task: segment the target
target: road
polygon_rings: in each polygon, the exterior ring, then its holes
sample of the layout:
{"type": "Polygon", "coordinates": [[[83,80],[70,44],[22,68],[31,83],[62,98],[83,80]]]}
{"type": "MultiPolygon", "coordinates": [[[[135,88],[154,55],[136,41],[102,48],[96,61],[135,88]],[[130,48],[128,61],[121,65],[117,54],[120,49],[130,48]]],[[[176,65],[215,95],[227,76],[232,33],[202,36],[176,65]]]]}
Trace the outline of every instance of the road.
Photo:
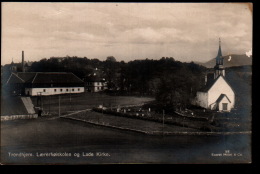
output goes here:
{"type": "Polygon", "coordinates": [[[123,163],[200,163],[247,163],[251,160],[250,153],[250,135],[209,136],[154,136],[144,135],[139,133],[123,131],[92,125],[71,120],[61,119],[38,118],[30,120],[17,120],[1,123],[1,162],[5,164],[100,164],[123,163]],[[72,156],[55,156],[43,157],[39,155],[50,155],[52,153],[69,154],[72,156]],[[213,156],[220,153],[222,156],[213,156]],[[21,155],[33,155],[31,156],[23,156],[21,155]],[[223,156],[225,152],[229,153],[223,156]],[[94,156],[86,156],[92,154],[94,156]]]}

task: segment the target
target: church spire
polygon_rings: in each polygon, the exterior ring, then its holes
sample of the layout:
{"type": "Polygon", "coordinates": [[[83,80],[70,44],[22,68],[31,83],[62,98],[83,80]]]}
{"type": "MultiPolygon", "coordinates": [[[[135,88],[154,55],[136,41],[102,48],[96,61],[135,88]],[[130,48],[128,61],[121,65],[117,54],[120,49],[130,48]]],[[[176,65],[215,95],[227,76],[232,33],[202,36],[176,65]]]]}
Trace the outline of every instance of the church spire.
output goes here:
{"type": "Polygon", "coordinates": [[[221,48],[221,40],[219,37],[219,46],[218,53],[216,59],[216,65],[223,65],[223,60],[221,48]]]}
{"type": "Polygon", "coordinates": [[[216,64],[214,68],[215,70],[215,78],[216,78],[220,75],[225,76],[225,71],[223,65],[223,61],[224,59],[222,55],[221,46],[221,41],[219,37],[219,46],[218,53],[216,59],[216,64]]]}

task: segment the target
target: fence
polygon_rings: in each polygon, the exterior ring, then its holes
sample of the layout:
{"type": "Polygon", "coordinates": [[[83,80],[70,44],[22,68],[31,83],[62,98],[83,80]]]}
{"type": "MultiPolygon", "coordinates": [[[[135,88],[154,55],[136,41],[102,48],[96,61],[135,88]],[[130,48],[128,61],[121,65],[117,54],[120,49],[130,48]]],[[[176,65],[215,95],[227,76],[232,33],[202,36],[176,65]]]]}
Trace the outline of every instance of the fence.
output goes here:
{"type": "Polygon", "coordinates": [[[5,116],[1,116],[1,122],[4,121],[14,120],[21,119],[33,119],[38,117],[38,115],[36,114],[33,114],[29,115],[17,115],[5,116]]]}

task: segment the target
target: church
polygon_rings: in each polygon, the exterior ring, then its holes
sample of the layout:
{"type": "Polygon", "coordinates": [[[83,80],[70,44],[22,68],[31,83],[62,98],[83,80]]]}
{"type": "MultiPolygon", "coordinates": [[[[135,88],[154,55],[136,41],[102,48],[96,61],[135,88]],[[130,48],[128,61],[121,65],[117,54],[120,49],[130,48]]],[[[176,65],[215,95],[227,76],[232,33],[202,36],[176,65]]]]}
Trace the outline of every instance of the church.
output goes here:
{"type": "Polygon", "coordinates": [[[195,103],[196,105],[206,109],[221,111],[231,111],[232,108],[234,108],[235,102],[235,92],[225,78],[225,69],[223,63],[223,59],[221,48],[221,42],[219,39],[219,48],[218,53],[216,59],[216,64],[214,67],[214,73],[208,73],[205,78],[205,86],[199,91],[198,91],[195,99],[195,103]]]}

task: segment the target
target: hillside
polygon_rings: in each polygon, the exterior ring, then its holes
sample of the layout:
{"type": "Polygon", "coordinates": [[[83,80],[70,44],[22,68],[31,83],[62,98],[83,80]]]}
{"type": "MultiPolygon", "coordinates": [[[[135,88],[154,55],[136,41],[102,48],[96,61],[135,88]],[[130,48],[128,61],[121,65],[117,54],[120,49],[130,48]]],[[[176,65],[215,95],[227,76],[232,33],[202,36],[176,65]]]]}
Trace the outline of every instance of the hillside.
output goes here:
{"type": "MultiPolygon", "coordinates": [[[[224,56],[224,66],[227,67],[237,66],[252,65],[252,55],[251,57],[247,57],[244,53],[244,55],[239,55],[231,54],[231,59],[229,59],[229,56],[224,56]]],[[[214,67],[216,63],[215,58],[212,59],[204,63],[198,63],[208,68],[212,68],[214,67]]]]}
{"type": "Polygon", "coordinates": [[[238,67],[234,67],[226,68],[226,78],[229,83],[232,87],[236,95],[236,107],[240,114],[247,116],[250,115],[251,111],[252,103],[252,66],[242,66],[238,67]]]}

